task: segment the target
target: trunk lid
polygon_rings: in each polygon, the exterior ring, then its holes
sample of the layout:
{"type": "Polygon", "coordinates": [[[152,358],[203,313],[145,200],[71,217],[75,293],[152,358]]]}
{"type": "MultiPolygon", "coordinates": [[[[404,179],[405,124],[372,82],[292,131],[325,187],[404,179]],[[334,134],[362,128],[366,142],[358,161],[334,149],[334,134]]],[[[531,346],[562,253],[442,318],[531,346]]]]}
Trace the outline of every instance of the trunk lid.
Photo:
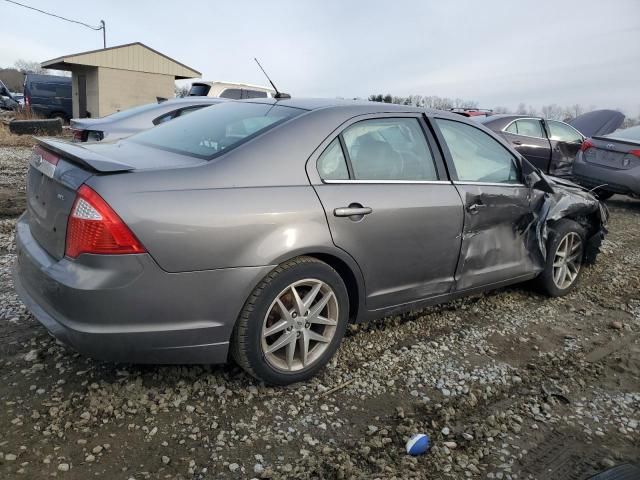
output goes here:
{"type": "Polygon", "coordinates": [[[203,160],[160,150],[130,142],[120,142],[112,144],[80,144],[40,138],[29,160],[30,165],[27,177],[27,208],[32,235],[42,247],[54,258],[61,259],[64,255],[68,219],[75,201],[77,191],[91,176],[98,175],[127,174],[144,170],[177,168],[201,164],[203,160]]]}
{"type": "Polygon", "coordinates": [[[604,137],[596,137],[592,139],[593,146],[582,154],[585,161],[590,163],[604,166],[616,169],[626,169],[634,165],[627,160],[630,158],[629,152],[639,147],[631,143],[627,143],[615,140],[611,140],[604,137]]]}

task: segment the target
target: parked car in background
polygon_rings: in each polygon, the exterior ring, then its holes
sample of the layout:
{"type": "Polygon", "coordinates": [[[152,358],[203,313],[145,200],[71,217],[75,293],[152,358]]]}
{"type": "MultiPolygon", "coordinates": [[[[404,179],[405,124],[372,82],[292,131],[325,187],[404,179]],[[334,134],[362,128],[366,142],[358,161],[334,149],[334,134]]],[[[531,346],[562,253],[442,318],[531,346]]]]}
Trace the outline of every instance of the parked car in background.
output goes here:
{"type": "Polygon", "coordinates": [[[611,134],[596,136],[585,140],[573,166],[573,175],[577,182],[593,190],[600,199],[607,199],[615,193],[640,197],[640,125],[629,128],[618,130],[611,134]]]}
{"type": "Polygon", "coordinates": [[[270,384],[285,384],[308,379],[325,365],[337,349],[349,322],[371,319],[534,278],[544,292],[555,297],[573,290],[585,262],[593,261],[605,231],[607,212],[596,198],[577,185],[544,176],[491,130],[458,115],[398,105],[334,100],[261,100],[223,102],[114,143],[76,144],[42,139],[31,159],[27,182],[28,212],[16,223],[17,262],[13,284],[27,307],[58,339],[89,355],[105,359],[149,363],[214,363],[227,361],[229,352],[248,373],[270,384]]]}
{"type": "Polygon", "coordinates": [[[534,165],[546,173],[563,177],[570,177],[572,165],[585,137],[573,127],[563,122],[524,115],[499,114],[476,119],[487,127],[503,136],[513,147],[534,165]]]}
{"type": "Polygon", "coordinates": [[[19,101],[14,95],[4,84],[1,80],[0,83],[0,109],[5,110],[16,110],[20,107],[19,101]]]}
{"type": "Polygon", "coordinates": [[[452,112],[466,117],[487,117],[493,115],[493,110],[489,109],[459,107],[448,109],[452,112]]]}
{"type": "Polygon", "coordinates": [[[240,99],[265,98],[273,98],[276,92],[272,88],[261,86],[241,83],[225,82],[208,82],[205,81],[201,82],[196,82],[192,83],[188,96],[203,96],[216,97],[239,100],[240,99]]]}
{"type": "Polygon", "coordinates": [[[13,97],[18,103],[20,107],[24,107],[24,94],[16,92],[11,92],[11,93],[13,97]]]}
{"type": "Polygon", "coordinates": [[[72,79],[69,77],[50,75],[33,74],[29,73],[25,75],[24,86],[25,108],[29,109],[36,114],[48,118],[60,118],[66,123],[73,117],[72,102],[72,79]]]}
{"type": "Polygon", "coordinates": [[[158,125],[208,106],[214,105],[225,101],[225,99],[204,97],[184,97],[140,106],[114,113],[101,118],[91,119],[84,118],[71,120],[71,127],[73,134],[74,142],[100,141],[104,140],[109,141],[123,138],[158,125]]]}

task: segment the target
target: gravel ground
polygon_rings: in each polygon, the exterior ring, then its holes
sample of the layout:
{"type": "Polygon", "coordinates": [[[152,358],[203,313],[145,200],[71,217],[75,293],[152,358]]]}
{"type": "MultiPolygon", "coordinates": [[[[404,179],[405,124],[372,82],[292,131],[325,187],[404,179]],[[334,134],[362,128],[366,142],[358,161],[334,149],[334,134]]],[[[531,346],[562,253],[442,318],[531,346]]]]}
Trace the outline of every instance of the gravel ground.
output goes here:
{"type": "Polygon", "coordinates": [[[12,289],[10,271],[14,258],[13,227],[23,199],[26,149],[0,149],[0,191],[12,191],[11,203],[1,197],[0,244],[0,469],[0,478],[217,479],[221,478],[380,479],[405,478],[582,479],[606,467],[640,457],[640,201],[616,197],[608,202],[612,212],[609,235],[597,264],[585,270],[578,289],[565,298],[549,299],[522,285],[400,316],[351,327],[336,357],[322,374],[308,383],[284,388],[270,388],[256,383],[235,366],[154,367],[103,363],[85,358],[56,343],[24,308],[12,289]],[[404,452],[405,440],[418,431],[429,434],[434,447],[422,457],[409,457],[404,452]]]}

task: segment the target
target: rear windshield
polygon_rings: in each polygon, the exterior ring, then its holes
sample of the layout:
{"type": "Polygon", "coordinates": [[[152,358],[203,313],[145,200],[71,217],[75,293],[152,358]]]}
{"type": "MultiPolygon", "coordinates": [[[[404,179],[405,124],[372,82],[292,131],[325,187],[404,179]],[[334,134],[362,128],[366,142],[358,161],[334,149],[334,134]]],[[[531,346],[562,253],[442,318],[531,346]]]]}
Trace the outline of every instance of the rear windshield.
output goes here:
{"type": "Polygon", "coordinates": [[[190,89],[189,92],[189,96],[207,96],[208,93],[211,87],[209,85],[203,84],[193,84],[190,89]]]}
{"type": "Polygon", "coordinates": [[[159,103],[150,103],[152,104],[147,104],[116,112],[102,117],[103,118],[107,118],[111,120],[123,120],[130,117],[149,111],[156,109],[161,108],[159,103]]]}
{"type": "Polygon", "coordinates": [[[210,159],[260,134],[289,119],[302,114],[306,110],[278,105],[257,103],[229,102],[206,108],[130,137],[131,141],[173,152],[210,159]]]}
{"type": "Polygon", "coordinates": [[[621,129],[607,135],[604,135],[604,137],[614,139],[618,139],[626,141],[640,142],[640,125],[631,127],[625,129],[621,129]]]}

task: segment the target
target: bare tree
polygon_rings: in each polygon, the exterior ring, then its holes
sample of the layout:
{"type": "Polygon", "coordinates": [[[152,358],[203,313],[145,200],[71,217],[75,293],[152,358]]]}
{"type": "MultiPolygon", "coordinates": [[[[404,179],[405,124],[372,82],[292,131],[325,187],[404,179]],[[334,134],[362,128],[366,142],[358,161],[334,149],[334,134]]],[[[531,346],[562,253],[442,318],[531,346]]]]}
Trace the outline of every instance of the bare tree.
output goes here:
{"type": "Polygon", "coordinates": [[[15,68],[23,73],[47,74],[46,70],[42,68],[39,62],[25,60],[23,59],[18,59],[14,64],[15,68]]]}
{"type": "Polygon", "coordinates": [[[188,85],[184,85],[180,86],[177,84],[175,84],[174,91],[175,97],[184,97],[188,96],[190,88],[190,86],[188,85]]]}

